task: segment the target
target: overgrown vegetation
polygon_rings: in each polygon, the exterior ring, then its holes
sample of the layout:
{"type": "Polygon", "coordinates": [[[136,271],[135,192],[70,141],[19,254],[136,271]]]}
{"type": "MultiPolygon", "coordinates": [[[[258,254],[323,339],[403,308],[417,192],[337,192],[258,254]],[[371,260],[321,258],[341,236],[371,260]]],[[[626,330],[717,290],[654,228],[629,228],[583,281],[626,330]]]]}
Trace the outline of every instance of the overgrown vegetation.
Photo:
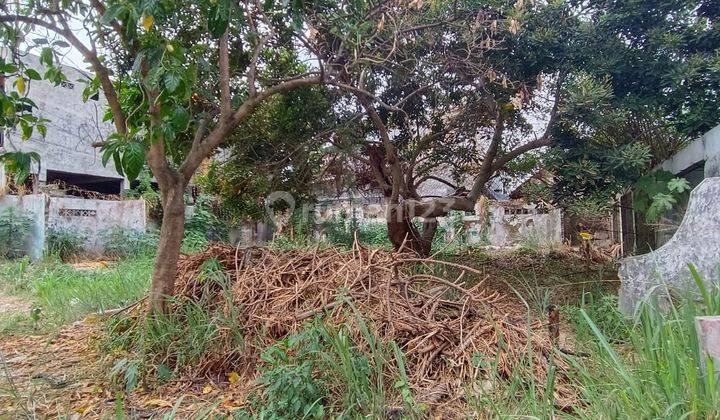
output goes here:
{"type": "Polygon", "coordinates": [[[46,236],[47,250],[51,255],[56,255],[63,261],[67,261],[81,254],[84,250],[85,236],[75,230],[67,228],[56,227],[48,229],[46,236]]]}
{"type": "Polygon", "coordinates": [[[33,225],[33,221],[24,211],[11,205],[0,214],[0,258],[11,259],[19,258],[27,254],[28,240],[32,233],[33,225]]]}
{"type": "Polygon", "coordinates": [[[113,226],[102,233],[102,240],[104,244],[105,253],[110,256],[125,258],[140,255],[153,255],[157,245],[158,238],[156,233],[152,232],[144,232],[119,226],[113,226]]]}
{"type": "Polygon", "coordinates": [[[99,266],[94,269],[77,269],[50,259],[32,263],[27,257],[0,265],[0,288],[5,293],[11,293],[27,300],[31,310],[14,319],[14,325],[4,325],[6,330],[22,330],[28,327],[52,329],[82,318],[89,313],[123,307],[139,300],[146,294],[153,260],[144,256],[99,266]]]}
{"type": "Polygon", "coordinates": [[[693,269],[693,277],[701,292],[699,301],[697,295],[689,294],[671,303],[667,309],[662,309],[657,300],[640,306],[636,325],[632,327],[623,324],[617,315],[608,316],[616,310],[604,304],[602,300],[598,301],[603,310],[584,309],[580,311],[583,320],[593,333],[596,345],[591,357],[585,362],[576,362],[577,376],[585,405],[580,408],[588,417],[595,413],[603,413],[613,418],[716,418],[720,413],[720,391],[711,358],[704,361],[700,354],[695,323],[695,316],[720,315],[720,288],[715,286],[711,289],[706,288],[697,273],[693,269]],[[707,363],[707,371],[702,367],[707,363]]]}

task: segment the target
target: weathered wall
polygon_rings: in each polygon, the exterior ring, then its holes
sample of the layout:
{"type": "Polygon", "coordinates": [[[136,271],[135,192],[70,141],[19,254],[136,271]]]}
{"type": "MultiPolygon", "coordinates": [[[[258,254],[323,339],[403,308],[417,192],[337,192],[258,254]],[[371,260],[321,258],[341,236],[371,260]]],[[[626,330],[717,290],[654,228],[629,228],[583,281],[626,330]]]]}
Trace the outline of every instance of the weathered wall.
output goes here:
{"type": "Polygon", "coordinates": [[[493,202],[489,205],[486,226],[479,220],[469,225],[469,242],[473,244],[485,242],[494,246],[506,246],[515,245],[526,241],[535,243],[539,245],[547,245],[562,242],[562,212],[558,209],[550,209],[546,212],[540,212],[534,204],[528,204],[506,201],[504,202],[493,202]]]}
{"type": "Polygon", "coordinates": [[[22,212],[31,219],[33,224],[32,233],[26,241],[25,248],[28,254],[33,258],[41,258],[44,250],[44,245],[46,232],[45,217],[46,201],[47,197],[43,195],[29,195],[23,196],[5,195],[0,198],[0,213],[4,212],[8,207],[14,207],[22,212]]]}
{"type": "MultiPolygon", "coordinates": [[[[43,183],[46,179],[46,170],[52,170],[122,179],[110,161],[106,167],[101,164],[101,152],[90,144],[104,140],[114,131],[110,124],[102,121],[107,104],[101,93],[97,100],[90,99],[86,102],[82,102],[82,92],[85,86],[77,80],[89,80],[87,75],[69,66],[64,66],[63,71],[69,82],[57,86],[44,80],[30,82],[28,97],[34,101],[38,108],[37,115],[50,120],[47,124],[47,135],[43,138],[36,130],[28,141],[22,141],[19,131],[11,131],[5,140],[5,150],[35,151],[41,155],[39,179],[43,183]]],[[[38,70],[41,74],[45,71],[39,63],[38,56],[28,55],[22,59],[28,66],[38,70]]],[[[7,79],[6,89],[11,88],[13,79],[7,79]]],[[[122,188],[129,187],[126,179],[122,188]]],[[[32,172],[37,173],[37,165],[32,172]]]]}
{"type": "Polygon", "coordinates": [[[622,312],[632,316],[638,303],[646,299],[649,295],[666,296],[670,291],[695,290],[687,264],[694,264],[703,279],[709,283],[719,283],[717,268],[720,260],[720,176],[706,179],[692,191],[686,213],[675,235],[665,244],[651,253],[622,259],[619,273],[621,282],[619,305],[622,312]]]}
{"type": "Polygon", "coordinates": [[[63,197],[50,197],[47,215],[47,225],[49,229],[56,228],[71,229],[84,235],[86,239],[86,250],[91,251],[101,252],[103,248],[103,233],[113,226],[118,226],[143,232],[146,230],[146,212],[144,200],[126,200],[122,201],[86,199],[63,197]]]}

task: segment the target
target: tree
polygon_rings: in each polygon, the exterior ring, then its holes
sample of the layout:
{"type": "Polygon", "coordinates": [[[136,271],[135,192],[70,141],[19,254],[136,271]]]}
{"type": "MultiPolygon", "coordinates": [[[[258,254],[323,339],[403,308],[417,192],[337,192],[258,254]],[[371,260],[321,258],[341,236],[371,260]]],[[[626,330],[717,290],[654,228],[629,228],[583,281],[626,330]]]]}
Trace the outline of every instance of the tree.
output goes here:
{"type": "MultiPolygon", "coordinates": [[[[564,207],[581,198],[604,193],[606,201],[641,176],[652,159],[683,145],[683,127],[674,116],[688,111],[688,101],[662,100],[668,93],[658,88],[668,71],[648,77],[634,60],[629,67],[622,61],[644,47],[644,43],[627,43],[623,35],[633,32],[638,15],[609,23],[604,16],[632,12],[629,6],[593,3],[590,8],[569,2],[452,2],[441,26],[416,25],[412,39],[390,45],[402,59],[396,67],[368,62],[352,74],[348,83],[364,89],[353,93],[367,114],[366,129],[361,136],[335,139],[339,147],[373,173],[373,185],[389,198],[388,227],[390,238],[396,248],[404,246],[424,255],[429,254],[438,218],[453,210],[471,211],[480,195],[491,195],[486,184],[495,177],[545,165],[557,175],[553,200],[564,207]],[[423,196],[421,185],[430,181],[447,185],[451,192],[435,196],[423,196]],[[423,218],[423,229],[418,229],[411,219],[423,218]]],[[[668,26],[660,18],[669,7],[666,2],[653,11],[653,28],[642,26],[642,33],[652,33],[668,26]]],[[[704,98],[717,89],[711,76],[692,89],[704,98]]],[[[673,56],[658,45],[644,58],[652,63],[661,52],[667,66],[673,56]]],[[[670,25],[676,27],[686,24],[692,5],[680,1],[683,19],[670,25]]],[[[708,23],[704,18],[690,24],[690,32],[708,23]]],[[[682,82],[672,88],[682,95],[688,95],[682,82]]],[[[380,29],[384,22],[381,16],[371,23],[380,29]]],[[[709,32],[697,36],[698,40],[712,37],[709,32]]],[[[704,109],[707,102],[694,110],[704,109]]]]}
{"type": "MultiPolygon", "coordinates": [[[[165,296],[172,295],[184,225],[184,190],[199,165],[263,103],[274,95],[300,87],[321,83],[328,76],[319,70],[280,75],[272,79],[260,79],[264,63],[292,49],[297,36],[301,36],[302,3],[294,2],[288,7],[270,1],[263,4],[249,1],[238,4],[226,0],[186,3],[171,1],[108,1],[92,0],[88,3],[73,1],[59,3],[52,1],[3,3],[0,20],[4,28],[4,45],[15,49],[15,37],[41,29],[60,36],[82,54],[96,76],[88,86],[88,94],[101,88],[108,102],[109,114],[116,132],[101,144],[104,162],[113,158],[120,169],[132,180],[147,162],[160,188],[164,213],[149,300],[151,311],[164,311],[165,296]]],[[[57,51],[41,39],[42,53],[48,65],[57,51]]]]}
{"type": "Polygon", "coordinates": [[[330,109],[331,104],[325,87],[315,86],[302,88],[276,96],[262,104],[243,126],[244,130],[232,135],[226,142],[224,159],[210,164],[200,183],[208,193],[218,196],[222,207],[235,220],[262,220],[266,218],[266,203],[261,199],[276,191],[286,192],[293,197],[294,203],[278,202],[273,204],[287,206],[293,204],[312,202],[314,181],[321,176],[324,156],[323,149],[331,114],[330,109]]]}
{"type": "Polygon", "coordinates": [[[389,13],[400,14],[408,8],[401,2],[352,1],[348,3],[322,0],[307,2],[204,0],[188,3],[171,0],[99,0],[58,2],[48,0],[5,3],[1,5],[2,44],[12,50],[16,63],[20,39],[31,49],[38,49],[47,70],[45,78],[58,82],[62,79],[61,66],[57,65],[58,49],[71,46],[82,54],[94,74],[84,93],[88,97],[101,89],[108,103],[108,118],[114,125],[115,133],[99,144],[103,151],[103,162],[114,160],[115,166],[131,179],[138,175],[146,161],[159,185],[163,210],[162,226],[150,292],[149,307],[151,311],[164,311],[166,296],[172,295],[184,225],[184,190],[201,163],[212,155],[225,140],[242,127],[257,108],[275,95],[311,85],[328,84],[344,89],[353,88],[344,83],[347,73],[365,61],[393,61],[394,53],[378,58],[376,46],[358,41],[375,29],[364,23],[373,16],[389,13]],[[287,67],[274,73],[268,64],[291,57],[312,58],[313,65],[287,67]],[[318,41],[313,19],[318,19],[337,54],[329,54],[318,41]],[[32,39],[29,34],[43,30],[51,36],[32,39]]]}

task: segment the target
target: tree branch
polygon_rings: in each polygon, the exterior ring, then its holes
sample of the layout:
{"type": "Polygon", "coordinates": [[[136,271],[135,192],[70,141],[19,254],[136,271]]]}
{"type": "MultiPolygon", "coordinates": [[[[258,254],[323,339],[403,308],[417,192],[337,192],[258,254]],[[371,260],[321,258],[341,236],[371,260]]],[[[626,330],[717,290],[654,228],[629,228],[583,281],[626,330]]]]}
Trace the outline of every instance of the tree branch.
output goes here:
{"type": "Polygon", "coordinates": [[[180,166],[179,171],[188,179],[192,176],[203,160],[209,156],[242,121],[250,115],[255,108],[265,100],[276,94],[283,93],[302,86],[309,86],[322,83],[322,79],[319,76],[310,78],[298,79],[278,84],[267,89],[253,96],[248,97],[238,109],[236,109],[227,123],[218,125],[203,141],[196,138],[193,142],[191,149],[182,165],[180,166]]]}
{"type": "Polygon", "coordinates": [[[227,122],[231,115],[232,109],[230,93],[229,55],[228,51],[229,37],[229,29],[226,29],[219,41],[219,72],[220,94],[220,113],[221,125],[227,122]]]}
{"type": "Polygon", "coordinates": [[[106,99],[113,115],[114,124],[118,134],[125,135],[127,131],[124,115],[116,92],[113,84],[109,76],[109,71],[102,63],[96,54],[85,46],[73,33],[64,20],[60,22],[66,27],[62,28],[38,18],[34,18],[18,15],[6,15],[0,17],[0,22],[11,22],[16,21],[38,26],[45,28],[62,36],[74,47],[79,51],[92,66],[100,81],[106,99]]]}

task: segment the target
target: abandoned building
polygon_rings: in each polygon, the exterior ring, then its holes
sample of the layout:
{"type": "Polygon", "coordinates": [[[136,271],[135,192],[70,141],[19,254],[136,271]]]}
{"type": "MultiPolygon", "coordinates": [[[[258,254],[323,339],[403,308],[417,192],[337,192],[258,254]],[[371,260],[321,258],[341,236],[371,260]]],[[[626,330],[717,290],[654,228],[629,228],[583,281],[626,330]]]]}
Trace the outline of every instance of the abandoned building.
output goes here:
{"type": "MultiPolygon", "coordinates": [[[[29,140],[22,140],[19,131],[10,130],[0,136],[0,146],[6,151],[37,152],[41,157],[39,165],[35,164],[31,172],[39,186],[65,183],[84,190],[107,194],[119,194],[130,186],[127,179],[119,175],[111,160],[105,167],[102,163],[100,151],[92,147],[92,143],[102,141],[113,131],[111,123],[102,121],[106,107],[106,102],[102,93],[83,102],[82,93],[85,86],[83,80],[90,81],[90,75],[66,65],[62,70],[68,80],[57,85],[45,80],[33,80],[28,85],[28,97],[36,103],[38,116],[48,119],[46,136],[44,138],[35,130],[29,140]]],[[[21,59],[29,67],[44,73],[38,57],[30,54],[21,59]]],[[[7,79],[5,89],[11,89],[13,79],[7,79]]]]}
{"type": "MultiPolygon", "coordinates": [[[[44,137],[35,130],[29,139],[23,141],[19,130],[6,130],[0,133],[0,152],[37,152],[41,158],[39,163],[32,163],[30,181],[19,190],[9,188],[4,168],[0,165],[0,186],[3,193],[0,199],[0,212],[9,207],[19,208],[33,220],[33,234],[27,245],[29,254],[37,258],[43,253],[47,231],[51,229],[69,229],[85,237],[85,248],[89,251],[101,251],[103,247],[101,233],[114,226],[141,231],[146,230],[146,213],[144,200],[122,200],[121,193],[130,186],[128,180],[118,174],[111,161],[105,167],[102,163],[100,151],[92,147],[92,143],[104,140],[112,130],[111,124],[102,120],[107,105],[102,93],[83,102],[82,93],[84,86],[81,80],[89,80],[87,74],[73,67],[63,66],[63,72],[67,79],[57,85],[44,80],[34,80],[28,84],[27,96],[35,102],[37,116],[48,119],[47,131],[44,137]]],[[[27,55],[21,59],[29,67],[45,73],[37,56],[27,55]]],[[[13,79],[7,79],[3,89],[12,89],[13,79]]]]}

